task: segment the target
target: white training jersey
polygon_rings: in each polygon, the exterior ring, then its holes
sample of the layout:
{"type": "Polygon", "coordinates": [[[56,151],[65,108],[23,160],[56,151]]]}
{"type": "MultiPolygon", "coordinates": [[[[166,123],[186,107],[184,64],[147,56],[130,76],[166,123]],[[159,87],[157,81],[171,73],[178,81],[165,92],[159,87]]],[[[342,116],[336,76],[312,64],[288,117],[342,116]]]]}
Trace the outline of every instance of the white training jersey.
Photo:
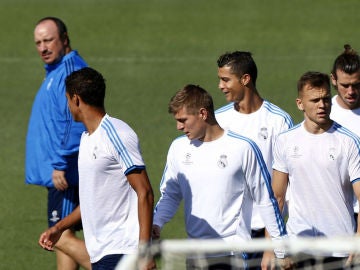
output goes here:
{"type": "Polygon", "coordinates": [[[259,149],[253,141],[230,131],[225,131],[224,135],[218,139],[210,142],[202,142],[198,140],[190,140],[185,136],[180,137],[172,142],[168,153],[166,166],[161,183],[161,196],[155,208],[154,223],[161,227],[173,217],[179,206],[180,202],[184,200],[184,211],[186,230],[189,238],[212,239],[219,238],[229,241],[247,240],[251,238],[250,229],[253,200],[258,204],[267,226],[268,230],[273,238],[281,238],[286,232],[276,200],[273,195],[269,175],[259,149]]]}
{"type": "Polygon", "coordinates": [[[126,177],[132,170],[145,168],[140,151],[138,138],[134,131],[123,121],[105,115],[99,127],[90,135],[85,131],[81,138],[79,153],[79,185],[80,205],[82,221],[86,246],[92,263],[97,261],[106,255],[113,254],[128,254],[137,252],[139,237],[138,208],[137,195],[128,182],[126,177]]]}
{"type": "MultiPolygon", "coordinates": [[[[353,132],[357,135],[360,136],[360,108],[359,108],[352,110],[342,108],[338,103],[336,99],[338,95],[335,95],[332,99],[332,107],[331,111],[330,118],[353,132]]],[[[359,211],[359,204],[357,199],[355,195],[354,196],[354,210],[357,214],[359,211]]]]}
{"type": "MultiPolygon", "coordinates": [[[[321,134],[312,134],[306,131],[302,122],[291,129],[279,135],[276,141],[274,149],[274,162],[273,169],[288,174],[289,179],[288,192],[290,193],[289,216],[287,223],[287,229],[289,236],[310,237],[332,237],[353,235],[355,223],[353,212],[353,192],[352,183],[360,180],[360,139],[350,131],[335,122],[329,130],[321,134]]],[[[348,254],[336,253],[331,256],[344,257],[348,254]]]]}
{"type": "MultiPolygon", "coordinates": [[[[261,151],[270,175],[272,174],[273,152],[273,145],[277,135],[293,126],[293,121],[290,115],[275,105],[264,99],[262,106],[255,112],[248,114],[238,112],[234,107],[234,103],[230,103],[218,109],[215,113],[217,121],[223,128],[227,128],[251,139],[257,144],[261,151]]],[[[264,228],[264,224],[257,209],[255,204],[251,224],[252,229],[259,229],[264,228]]]]}

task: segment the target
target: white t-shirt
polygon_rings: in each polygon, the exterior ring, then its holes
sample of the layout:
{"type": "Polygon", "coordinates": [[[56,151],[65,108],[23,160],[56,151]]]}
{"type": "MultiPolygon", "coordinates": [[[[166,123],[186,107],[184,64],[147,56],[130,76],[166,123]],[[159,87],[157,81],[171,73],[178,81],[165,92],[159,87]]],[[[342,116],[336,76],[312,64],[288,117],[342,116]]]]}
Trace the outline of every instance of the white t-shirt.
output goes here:
{"type": "Polygon", "coordinates": [[[123,121],[105,115],[96,131],[90,135],[86,132],[82,134],[79,152],[79,185],[80,205],[85,242],[92,263],[96,262],[104,256],[111,254],[127,254],[136,252],[138,247],[139,234],[138,211],[137,195],[128,182],[126,177],[132,170],[145,168],[143,160],[140,152],[138,138],[134,131],[123,121]]]}
{"type": "MultiPolygon", "coordinates": [[[[275,105],[266,100],[264,100],[262,105],[259,110],[250,114],[244,114],[235,110],[234,103],[230,103],[216,110],[216,118],[222,128],[227,128],[251,139],[257,144],[260,149],[270,174],[272,174],[273,152],[273,145],[277,135],[293,126],[293,121],[288,113],[287,113],[275,105]]],[[[264,228],[264,224],[257,209],[255,204],[251,224],[252,229],[259,229],[264,228]]]]}
{"type": "MultiPolygon", "coordinates": [[[[289,178],[288,192],[290,193],[289,216],[287,223],[287,229],[289,236],[332,237],[353,235],[355,223],[353,215],[353,193],[352,182],[360,180],[360,141],[357,136],[335,122],[328,131],[321,134],[312,134],[306,131],[302,123],[279,135],[276,141],[274,149],[274,162],[273,169],[288,174],[289,178]]],[[[338,253],[331,255],[342,257],[348,255],[338,253]]]]}
{"type": "MultiPolygon", "coordinates": [[[[338,95],[335,95],[332,99],[332,107],[330,116],[332,120],[336,121],[337,122],[343,126],[347,128],[353,132],[357,135],[360,136],[360,108],[359,108],[352,110],[342,108],[338,103],[336,99],[338,95]]],[[[359,206],[358,201],[355,195],[354,196],[354,210],[357,214],[359,211],[359,206]]]]}
{"type": "Polygon", "coordinates": [[[210,142],[202,142],[198,140],[190,140],[185,136],[180,137],[172,142],[168,152],[167,161],[161,184],[161,196],[155,208],[154,223],[161,227],[173,217],[181,201],[184,200],[184,211],[186,230],[189,238],[196,238],[207,239],[220,238],[226,241],[250,240],[250,227],[253,201],[255,200],[266,223],[268,230],[273,238],[279,238],[286,233],[283,220],[271,189],[270,176],[267,170],[259,149],[253,141],[230,131],[225,131],[224,135],[218,139],[210,142]]]}

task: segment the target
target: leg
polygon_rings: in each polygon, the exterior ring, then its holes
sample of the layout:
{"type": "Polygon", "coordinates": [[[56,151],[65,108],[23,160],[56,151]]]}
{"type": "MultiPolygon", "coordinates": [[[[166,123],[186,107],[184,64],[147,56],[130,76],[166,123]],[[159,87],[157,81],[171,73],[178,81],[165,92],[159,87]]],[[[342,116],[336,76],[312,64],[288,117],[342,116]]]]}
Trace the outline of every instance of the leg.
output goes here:
{"type": "Polygon", "coordinates": [[[73,260],[70,256],[58,249],[56,249],[55,252],[56,254],[57,270],[78,270],[79,268],[78,264],[73,260]]]}
{"type": "MultiPolygon", "coordinates": [[[[73,265],[75,262],[77,268],[79,264],[86,269],[91,269],[90,261],[89,256],[86,249],[84,241],[76,237],[75,231],[71,230],[65,230],[62,235],[55,247],[57,251],[57,257],[58,267],[63,264],[68,265],[73,265]],[[72,258],[73,264],[71,264],[70,260],[72,258]]],[[[62,218],[70,214],[79,203],[78,196],[78,191],[77,187],[70,187],[65,191],[59,191],[54,188],[48,188],[48,223],[49,227],[53,226],[62,218]]],[[[66,268],[66,267],[62,269],[78,269],[76,268],[66,268]]],[[[78,228],[73,229],[81,229],[81,223],[78,228]]]]}
{"type": "MultiPolygon", "coordinates": [[[[71,258],[75,263],[81,265],[83,268],[91,270],[91,266],[89,256],[86,249],[84,241],[76,237],[75,233],[74,232],[70,230],[69,230],[64,231],[64,232],[56,245],[57,253],[58,255],[58,251],[71,258]]],[[[76,268],[65,268],[68,269],[78,269],[76,268]]]]}

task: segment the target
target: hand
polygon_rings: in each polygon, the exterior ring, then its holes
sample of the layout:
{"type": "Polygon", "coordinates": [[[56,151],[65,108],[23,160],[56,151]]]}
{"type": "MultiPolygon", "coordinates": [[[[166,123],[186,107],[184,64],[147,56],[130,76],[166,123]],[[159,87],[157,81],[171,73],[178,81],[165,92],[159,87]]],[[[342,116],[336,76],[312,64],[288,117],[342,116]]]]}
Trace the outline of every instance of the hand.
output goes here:
{"type": "Polygon", "coordinates": [[[57,242],[61,236],[62,232],[55,227],[57,226],[53,226],[41,234],[38,242],[41,247],[49,251],[54,251],[54,247],[57,242]]]}
{"type": "Polygon", "coordinates": [[[264,251],[261,263],[261,269],[263,270],[267,270],[269,269],[274,270],[275,268],[275,255],[273,251],[264,251]]]}
{"type": "Polygon", "coordinates": [[[290,257],[287,257],[283,258],[276,258],[276,265],[280,267],[281,270],[289,270],[294,269],[294,265],[293,261],[290,257]]]}
{"type": "Polygon", "coordinates": [[[57,190],[63,191],[67,189],[68,188],[68,184],[66,179],[65,176],[65,171],[55,170],[54,169],[52,176],[52,180],[54,185],[57,190]]]}
{"type": "Polygon", "coordinates": [[[360,254],[355,253],[357,254],[352,253],[354,254],[350,254],[347,260],[346,259],[345,267],[350,268],[352,267],[350,266],[355,266],[355,269],[358,265],[359,267],[360,261],[360,254]]]}
{"type": "Polygon", "coordinates": [[[156,240],[160,239],[160,235],[161,229],[158,225],[153,225],[152,228],[152,239],[154,240],[156,240]]]}
{"type": "Polygon", "coordinates": [[[153,270],[157,269],[156,265],[155,260],[151,259],[151,260],[140,259],[139,264],[139,265],[138,269],[143,270],[153,270]]]}

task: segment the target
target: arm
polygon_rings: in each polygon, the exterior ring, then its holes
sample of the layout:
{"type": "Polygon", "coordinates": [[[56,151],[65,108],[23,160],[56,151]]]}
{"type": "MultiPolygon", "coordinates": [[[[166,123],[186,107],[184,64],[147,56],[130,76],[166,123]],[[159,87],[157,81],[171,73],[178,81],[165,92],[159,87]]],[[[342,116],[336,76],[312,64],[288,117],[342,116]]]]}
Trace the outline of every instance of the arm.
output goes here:
{"type": "MultiPolygon", "coordinates": [[[[130,184],[137,194],[138,200],[138,206],[139,232],[139,244],[140,252],[147,252],[147,245],[151,242],[152,224],[154,196],[153,192],[146,170],[142,170],[140,171],[136,171],[127,175],[127,179],[130,184]]],[[[140,269],[156,269],[156,265],[154,260],[145,257],[146,260],[140,262],[140,269]]]]}
{"type": "Polygon", "coordinates": [[[154,197],[153,192],[146,170],[141,170],[128,174],[127,178],[130,184],[137,194],[138,200],[138,215],[140,231],[139,235],[139,239],[140,243],[149,243],[151,239],[152,222],[153,210],[154,197]]]}
{"type": "MultiPolygon", "coordinates": [[[[357,182],[353,184],[353,189],[357,199],[359,203],[360,206],[360,181],[357,182]]],[[[358,226],[357,227],[356,236],[360,236],[360,225],[359,227],[360,221],[360,215],[358,215],[358,219],[357,222],[358,226]]]]}
{"type": "Polygon", "coordinates": [[[272,182],[272,187],[274,194],[275,197],[278,203],[279,207],[282,213],[284,207],[285,201],[285,197],[288,184],[288,174],[286,173],[281,172],[274,169],[273,171],[272,182]]]}
{"type": "Polygon", "coordinates": [[[47,250],[52,251],[54,250],[54,247],[64,231],[70,228],[75,225],[81,221],[81,217],[80,208],[78,205],[73,212],[69,215],[63,219],[61,220],[52,227],[51,227],[41,234],[38,242],[41,247],[47,250]]]}

